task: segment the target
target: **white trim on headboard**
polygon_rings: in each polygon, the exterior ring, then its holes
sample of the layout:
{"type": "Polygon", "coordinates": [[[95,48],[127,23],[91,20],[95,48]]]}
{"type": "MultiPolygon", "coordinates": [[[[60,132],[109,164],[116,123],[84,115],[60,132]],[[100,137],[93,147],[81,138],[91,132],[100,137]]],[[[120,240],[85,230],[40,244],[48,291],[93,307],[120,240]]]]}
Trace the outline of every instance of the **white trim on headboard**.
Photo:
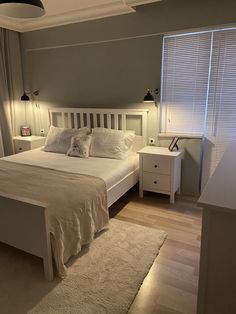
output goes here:
{"type": "MultiPolygon", "coordinates": [[[[53,115],[58,114],[61,116],[62,123],[62,127],[77,128],[85,126],[91,127],[105,127],[115,129],[123,130],[127,130],[127,116],[139,116],[141,119],[141,135],[136,135],[135,151],[147,145],[147,119],[148,109],[119,109],[101,108],[103,109],[97,108],[49,108],[49,114],[50,124],[56,126],[53,119],[53,115]]],[[[130,126],[128,129],[130,130],[130,126]]]]}

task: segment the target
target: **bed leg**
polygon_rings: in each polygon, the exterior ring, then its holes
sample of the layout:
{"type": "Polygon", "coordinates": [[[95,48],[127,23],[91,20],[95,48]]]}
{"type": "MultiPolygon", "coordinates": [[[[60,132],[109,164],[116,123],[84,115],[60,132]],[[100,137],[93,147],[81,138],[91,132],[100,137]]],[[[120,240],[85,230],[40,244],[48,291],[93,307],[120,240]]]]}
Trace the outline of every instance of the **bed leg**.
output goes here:
{"type": "Polygon", "coordinates": [[[47,210],[45,213],[45,242],[43,258],[44,271],[45,279],[48,281],[52,281],[54,276],[53,275],[53,261],[52,254],[51,239],[48,222],[49,220],[47,216],[47,210]]]}

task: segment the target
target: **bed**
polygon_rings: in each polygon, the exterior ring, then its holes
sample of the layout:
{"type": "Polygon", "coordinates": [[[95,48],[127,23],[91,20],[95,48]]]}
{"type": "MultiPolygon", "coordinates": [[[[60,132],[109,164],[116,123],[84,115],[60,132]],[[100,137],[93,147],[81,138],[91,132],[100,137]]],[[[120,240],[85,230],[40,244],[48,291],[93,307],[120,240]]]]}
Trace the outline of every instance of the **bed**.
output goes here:
{"type": "MultiPolygon", "coordinates": [[[[7,166],[5,170],[5,180],[9,182],[9,188],[12,178],[6,174],[12,164],[16,169],[16,176],[21,176],[25,173],[33,179],[44,176],[46,170],[49,177],[47,183],[50,188],[51,178],[55,175],[54,181],[57,182],[57,176],[64,176],[65,173],[69,174],[71,182],[75,182],[81,191],[83,187],[80,182],[80,177],[84,177],[94,185],[97,180],[100,185],[104,182],[104,187],[106,191],[107,205],[110,206],[133,186],[138,182],[138,160],[136,151],[146,145],[147,141],[147,110],[139,110],[91,109],[57,108],[49,110],[49,123],[52,125],[73,128],[78,128],[86,126],[90,128],[102,127],[111,129],[124,130],[134,130],[136,135],[133,152],[126,160],[120,160],[92,157],[84,159],[70,157],[60,154],[45,152],[42,148],[3,158],[1,162],[7,161],[7,166]],[[34,176],[29,174],[34,172],[34,176]]],[[[28,194],[24,193],[24,190],[19,188],[19,192],[15,194],[11,194],[11,188],[8,192],[2,184],[2,190],[0,193],[0,241],[42,258],[43,260],[45,277],[48,281],[53,279],[53,268],[52,247],[54,246],[52,236],[52,226],[50,214],[54,205],[53,202],[58,200],[46,202],[39,201],[41,192],[34,192],[35,198],[27,197],[31,194],[30,187],[27,186],[28,194]]],[[[70,198],[87,204],[87,200],[82,197],[90,198],[95,197],[100,198],[101,191],[99,185],[95,186],[87,192],[86,188],[83,196],[76,194],[76,186],[74,192],[69,191],[70,198]]],[[[95,232],[103,228],[106,223],[106,218],[103,211],[101,215],[92,211],[98,222],[95,232]]],[[[66,185],[68,178],[66,177],[64,185],[66,185]]],[[[68,255],[64,260],[68,260],[68,255]]],[[[80,250],[77,248],[76,253],[80,250]]],[[[99,201],[104,202],[104,199],[99,201]]]]}

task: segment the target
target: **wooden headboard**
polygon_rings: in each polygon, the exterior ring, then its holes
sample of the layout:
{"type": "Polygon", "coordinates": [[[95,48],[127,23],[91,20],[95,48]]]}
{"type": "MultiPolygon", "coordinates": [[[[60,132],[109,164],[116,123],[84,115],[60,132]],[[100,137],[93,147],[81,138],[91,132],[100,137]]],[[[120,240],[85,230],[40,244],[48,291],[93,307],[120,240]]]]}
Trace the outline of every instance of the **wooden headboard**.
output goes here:
{"type": "Polygon", "coordinates": [[[78,128],[86,126],[90,128],[98,127],[102,127],[120,130],[134,130],[136,135],[134,150],[138,150],[147,145],[147,119],[148,109],[114,109],[84,108],[53,108],[49,110],[50,124],[59,127],[78,128]]]}

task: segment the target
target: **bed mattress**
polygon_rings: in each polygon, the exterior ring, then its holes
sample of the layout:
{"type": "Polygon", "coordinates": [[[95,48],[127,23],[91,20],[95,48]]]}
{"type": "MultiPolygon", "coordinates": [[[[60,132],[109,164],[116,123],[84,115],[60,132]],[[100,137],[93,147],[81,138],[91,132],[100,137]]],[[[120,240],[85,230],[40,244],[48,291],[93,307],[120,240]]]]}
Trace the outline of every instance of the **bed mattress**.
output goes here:
{"type": "Polygon", "coordinates": [[[107,191],[115,184],[122,179],[131,172],[138,172],[138,153],[132,153],[127,159],[123,160],[112,159],[106,158],[90,157],[87,159],[75,157],[70,157],[63,154],[56,153],[46,152],[41,148],[28,151],[24,152],[14,155],[2,158],[2,159],[7,161],[43,167],[58,170],[69,172],[82,174],[95,176],[105,180],[107,191]]]}

